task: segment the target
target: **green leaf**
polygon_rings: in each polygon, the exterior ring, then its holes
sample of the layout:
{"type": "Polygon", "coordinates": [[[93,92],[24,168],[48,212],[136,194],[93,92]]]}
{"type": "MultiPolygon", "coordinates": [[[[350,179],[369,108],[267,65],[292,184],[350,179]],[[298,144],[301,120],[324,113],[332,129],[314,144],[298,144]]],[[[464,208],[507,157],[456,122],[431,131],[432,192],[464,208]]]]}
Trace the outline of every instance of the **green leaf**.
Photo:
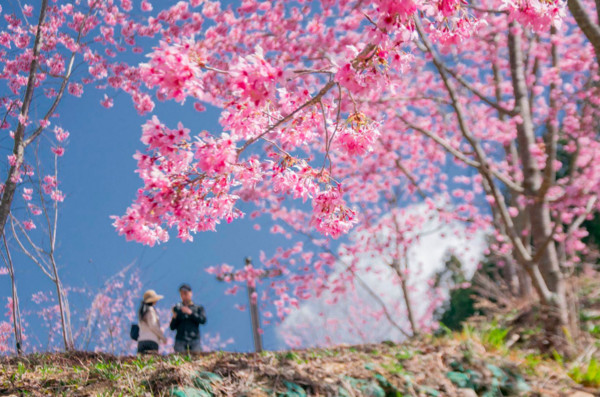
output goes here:
{"type": "Polygon", "coordinates": [[[466,374],[459,372],[453,371],[449,371],[446,375],[449,380],[453,383],[460,388],[467,388],[470,383],[470,376],[466,374]]]}
{"type": "Polygon", "coordinates": [[[304,389],[298,385],[292,382],[286,381],[284,381],[284,385],[285,385],[287,389],[286,393],[282,394],[279,394],[279,396],[284,397],[306,397],[306,393],[304,389]]]}
{"type": "Polygon", "coordinates": [[[206,391],[201,390],[191,387],[184,387],[182,388],[176,387],[171,390],[171,396],[178,397],[211,397],[214,395],[206,391]]]}
{"type": "Polygon", "coordinates": [[[420,392],[423,392],[430,396],[435,397],[439,397],[440,395],[439,391],[427,386],[421,386],[420,388],[420,392]]]}

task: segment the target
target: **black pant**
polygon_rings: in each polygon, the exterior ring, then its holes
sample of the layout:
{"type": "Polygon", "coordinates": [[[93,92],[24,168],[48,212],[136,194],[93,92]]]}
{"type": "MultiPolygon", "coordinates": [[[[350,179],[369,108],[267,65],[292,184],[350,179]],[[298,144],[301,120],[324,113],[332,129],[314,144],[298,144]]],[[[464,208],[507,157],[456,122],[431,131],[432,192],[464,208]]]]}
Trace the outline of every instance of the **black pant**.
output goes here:
{"type": "Polygon", "coordinates": [[[159,344],[153,341],[145,340],[143,341],[138,341],[138,347],[137,352],[140,353],[145,353],[158,352],[159,348],[159,344]]]}

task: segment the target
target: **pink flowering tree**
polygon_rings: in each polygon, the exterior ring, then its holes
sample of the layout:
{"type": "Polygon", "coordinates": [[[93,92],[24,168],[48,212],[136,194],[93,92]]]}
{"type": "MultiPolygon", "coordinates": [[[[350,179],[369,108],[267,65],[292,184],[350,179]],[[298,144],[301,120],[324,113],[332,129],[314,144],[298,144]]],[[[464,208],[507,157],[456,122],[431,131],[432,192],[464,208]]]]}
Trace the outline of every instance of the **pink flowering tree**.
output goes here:
{"type": "Polygon", "coordinates": [[[112,354],[126,354],[134,351],[135,342],[129,338],[129,328],[132,323],[137,322],[136,317],[137,309],[143,292],[139,270],[130,264],[106,280],[101,288],[97,292],[86,297],[90,303],[89,307],[85,309],[84,323],[80,324],[75,334],[79,348],[83,350],[93,349],[97,351],[108,352],[112,354]]]}
{"type": "MultiPolygon", "coordinates": [[[[473,271],[485,245],[482,232],[477,233],[450,218],[440,217],[435,205],[431,207],[425,203],[394,209],[370,221],[360,222],[350,235],[348,241],[338,245],[313,233],[310,225],[297,216],[272,228],[272,232],[283,234],[298,241],[289,249],[279,248],[273,256],[260,255],[261,266],[247,266],[236,270],[226,265],[207,268],[208,272],[232,283],[225,294],[236,294],[246,283],[258,286],[256,298],[261,309],[262,327],[278,323],[278,331],[288,345],[295,347],[341,343],[361,343],[388,340],[402,340],[410,336],[435,329],[436,323],[433,315],[448,293],[433,286],[433,277],[449,252],[458,255],[473,271]]],[[[283,209],[277,212],[282,215],[287,211],[283,209]]]]}
{"type": "MultiPolygon", "coordinates": [[[[34,5],[19,2],[0,5],[0,109],[0,127],[11,139],[11,149],[5,151],[6,171],[0,184],[0,234],[6,239],[6,224],[10,221],[18,233],[35,234],[34,229],[45,223],[39,203],[35,203],[38,188],[41,184],[48,201],[56,203],[63,201],[64,196],[57,187],[59,182],[52,173],[44,173],[55,157],[64,155],[64,141],[68,135],[60,126],[59,110],[65,94],[80,98],[89,87],[104,89],[108,84],[131,92],[139,103],[145,96],[128,89],[124,80],[135,80],[131,70],[117,54],[129,51],[129,55],[143,52],[137,41],[160,33],[154,17],[140,18],[138,13],[147,13],[153,9],[149,2],[100,0],[79,1],[43,0],[34,5]]],[[[15,318],[13,322],[16,343],[20,344],[18,318],[19,314],[15,272],[11,262],[9,269],[13,288],[12,292],[15,318]]],[[[74,347],[69,331],[68,314],[60,316],[65,332],[64,344],[67,349],[74,347]]],[[[27,249],[34,257],[41,244],[32,236],[31,240],[22,235],[23,244],[18,244],[20,248],[30,243],[27,249]]],[[[10,261],[10,242],[1,248],[5,261],[10,261]]],[[[58,293],[62,313],[68,313],[65,297],[58,293]]],[[[112,107],[112,99],[106,94],[100,104],[106,107],[112,107]]],[[[59,285],[58,274],[46,274],[59,285]]],[[[54,246],[55,237],[49,236],[54,246]]],[[[66,108],[63,116],[70,112],[66,108]]]]}
{"type": "MultiPolygon", "coordinates": [[[[22,352],[24,337],[22,333],[20,332],[18,334],[14,332],[15,321],[15,316],[13,312],[15,306],[13,303],[12,298],[8,298],[6,304],[5,320],[0,320],[0,355],[4,355],[16,353],[20,354],[22,352]],[[19,339],[18,340],[14,340],[18,335],[19,339]]],[[[3,275],[3,268],[0,268],[0,275],[3,275]]],[[[20,318],[18,318],[19,323],[17,324],[21,325],[20,318]]],[[[22,329],[19,326],[19,332],[22,329]]]]}
{"type": "MultiPolygon", "coordinates": [[[[32,216],[38,217],[38,225],[32,219],[20,220],[11,214],[10,219],[12,238],[11,242],[35,264],[55,287],[58,314],[59,318],[57,323],[60,327],[63,341],[63,345],[66,350],[71,350],[75,347],[72,333],[71,316],[67,291],[63,285],[59,272],[59,264],[57,258],[57,238],[59,211],[59,205],[64,199],[64,195],[58,187],[58,168],[59,158],[65,149],[61,148],[60,152],[54,153],[53,171],[46,175],[43,180],[38,180],[36,186],[33,180],[30,188],[24,188],[22,196],[32,216]]],[[[12,262],[10,245],[5,240],[4,251],[11,273],[13,284],[13,299],[18,299],[14,279],[14,267],[12,262]]],[[[55,135],[58,143],[63,144],[69,133],[59,128],[55,128],[55,135]]],[[[38,158],[36,165],[36,172],[41,175],[42,165],[38,158]]],[[[15,315],[15,336],[18,337],[19,332],[16,327],[18,323],[15,315]]],[[[15,309],[19,310],[16,304],[15,309]]]]}
{"type": "Polygon", "coordinates": [[[380,218],[387,203],[423,200],[442,216],[466,223],[471,230],[493,228],[496,242],[492,248],[520,270],[521,281],[532,285],[551,318],[553,342],[558,344],[562,328],[572,327],[564,271],[575,263],[583,247],[581,223],[597,208],[596,132],[598,67],[593,47],[560,2],[506,2],[487,0],[469,6],[458,1],[398,2],[323,1],[313,6],[280,2],[247,0],[238,9],[221,9],[219,2],[181,2],[159,23],[168,32],[133,74],[138,81],[125,84],[139,111],[150,111],[153,107],[141,93],[149,88],[159,100],[191,101],[200,112],[206,103],[221,108],[221,132],[200,131],[196,126],[167,126],[155,115],[142,126],[142,140],[148,150],[135,155],[143,185],[126,215],[115,218],[115,227],[129,239],[151,245],[168,240],[168,229],[176,227],[178,237],[188,242],[197,231],[215,230],[217,224],[244,216],[237,205],[239,200],[255,203],[259,211],[288,222],[301,223],[327,237],[338,238],[354,227],[363,228],[380,218]],[[570,165],[558,160],[559,151],[570,155],[570,165]],[[436,196],[453,207],[438,208],[436,196]]]}

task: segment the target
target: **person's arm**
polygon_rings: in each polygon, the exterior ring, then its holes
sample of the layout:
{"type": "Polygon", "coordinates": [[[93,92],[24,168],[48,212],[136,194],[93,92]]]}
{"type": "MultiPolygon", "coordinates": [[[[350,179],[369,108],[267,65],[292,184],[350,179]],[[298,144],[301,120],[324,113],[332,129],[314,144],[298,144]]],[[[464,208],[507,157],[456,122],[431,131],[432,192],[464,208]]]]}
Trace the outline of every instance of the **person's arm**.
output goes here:
{"type": "Polygon", "coordinates": [[[199,324],[205,324],[206,322],[206,316],[205,311],[202,305],[198,305],[195,309],[190,316],[190,317],[194,323],[199,324]]]}
{"type": "Polygon", "coordinates": [[[176,330],[178,327],[181,320],[180,317],[181,317],[181,313],[178,312],[176,308],[173,308],[173,316],[170,322],[170,326],[169,326],[171,330],[176,330]]]}
{"type": "Polygon", "coordinates": [[[146,314],[151,318],[147,319],[150,320],[147,322],[151,331],[157,336],[159,340],[163,341],[167,341],[160,327],[158,316],[155,310],[152,308],[153,309],[146,314]]]}

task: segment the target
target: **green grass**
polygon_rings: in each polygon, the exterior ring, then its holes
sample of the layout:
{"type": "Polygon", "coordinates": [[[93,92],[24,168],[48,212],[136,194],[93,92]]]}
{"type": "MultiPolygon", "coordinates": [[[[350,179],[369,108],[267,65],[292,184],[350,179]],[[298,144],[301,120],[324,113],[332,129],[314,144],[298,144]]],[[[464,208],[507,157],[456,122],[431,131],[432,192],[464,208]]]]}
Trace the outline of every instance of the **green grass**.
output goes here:
{"type": "Polygon", "coordinates": [[[539,364],[543,361],[543,357],[541,355],[534,353],[529,353],[524,357],[525,361],[525,371],[528,375],[532,376],[536,374],[537,372],[536,370],[539,364]]]}
{"type": "Polygon", "coordinates": [[[96,364],[95,364],[90,372],[91,375],[96,375],[100,377],[110,381],[114,381],[118,380],[121,376],[122,366],[120,363],[106,362],[101,362],[96,364]]]}
{"type": "Polygon", "coordinates": [[[584,386],[591,387],[600,387],[600,364],[595,358],[591,358],[589,362],[584,366],[580,365],[574,366],[570,371],[569,369],[568,375],[576,382],[584,386]]]}
{"type": "Polygon", "coordinates": [[[490,329],[481,332],[481,340],[483,344],[494,349],[499,350],[503,349],[506,344],[506,338],[508,334],[509,329],[497,326],[497,323],[493,322],[490,329]]]}

